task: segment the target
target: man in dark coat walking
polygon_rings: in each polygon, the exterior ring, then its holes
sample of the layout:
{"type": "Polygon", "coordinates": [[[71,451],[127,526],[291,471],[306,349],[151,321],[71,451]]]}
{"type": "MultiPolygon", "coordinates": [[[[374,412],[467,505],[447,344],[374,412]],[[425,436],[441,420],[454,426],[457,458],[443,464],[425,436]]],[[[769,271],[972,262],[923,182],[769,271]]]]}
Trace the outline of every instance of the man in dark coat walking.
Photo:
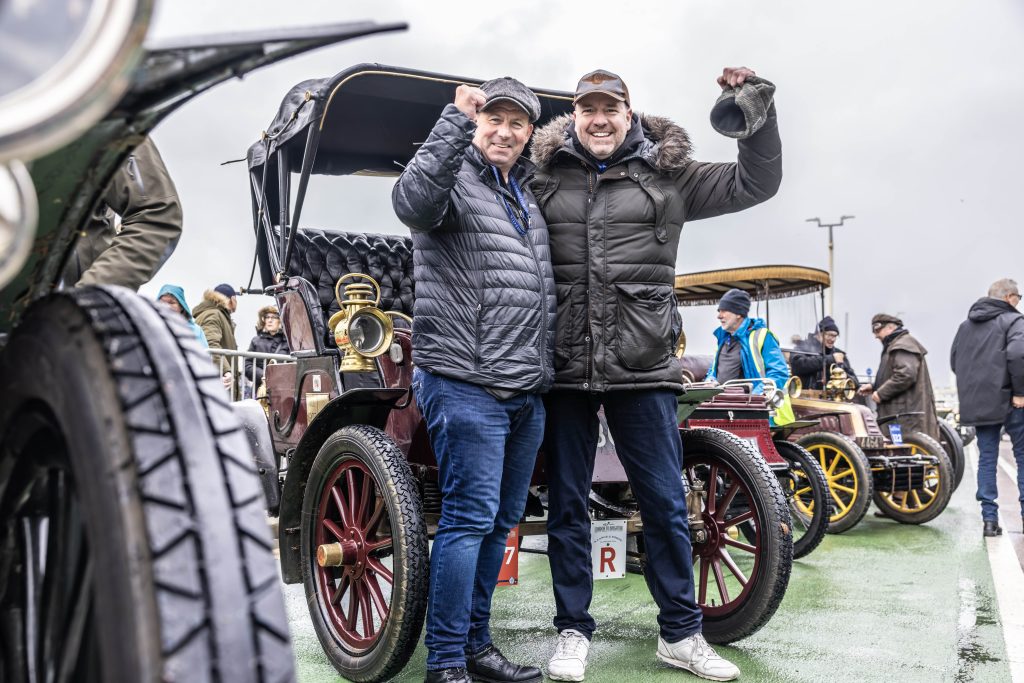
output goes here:
{"type": "Polygon", "coordinates": [[[738,667],[718,656],[702,636],[702,613],[696,602],[685,495],[680,475],[683,457],[676,416],[676,394],[682,392],[682,363],[672,354],[682,326],[672,289],[682,224],[749,208],[775,195],[782,178],[781,146],[770,84],[746,68],[726,68],[718,79],[724,98],[751,103],[757,111],[735,111],[740,131],[725,133],[740,138],[738,159],[728,164],[692,161],[688,133],[666,118],[634,113],[626,84],[615,74],[600,69],[582,77],[575,90],[573,114],[549,122],[535,137],[531,156],[540,169],[533,187],[549,225],[558,304],[554,389],[546,399],[548,414],[545,445],[549,490],[548,541],[559,638],[547,672],[555,680],[583,681],[595,622],[589,611],[593,590],[588,502],[599,432],[598,411],[602,407],[644,521],[648,584],[659,609],[660,636],[656,656],[671,665],[722,681],[739,676],[738,667]]]}
{"type": "MultiPolygon", "coordinates": [[[[903,326],[903,320],[889,314],[881,313],[874,316],[871,321],[873,335],[882,343],[883,348],[874,384],[863,384],[859,389],[860,393],[870,395],[877,405],[877,414],[880,419],[900,415],[906,416],[898,419],[902,433],[921,432],[938,441],[940,437],[933,390],[925,357],[928,351],[903,326]]],[[[892,421],[883,426],[888,427],[892,421]]]]}
{"type": "Polygon", "coordinates": [[[961,424],[976,426],[979,451],[977,500],[981,503],[984,536],[997,536],[1003,531],[999,525],[997,497],[997,468],[1001,430],[1005,429],[1011,439],[1017,467],[1017,481],[1022,521],[1024,527],[1024,317],[1016,308],[1021,302],[1020,288],[1013,279],[1001,279],[990,286],[987,297],[982,297],[971,306],[967,319],[960,325],[951,348],[951,367],[956,375],[961,424]]]}
{"type": "Polygon", "coordinates": [[[392,195],[395,213],[412,231],[416,288],[412,342],[416,361],[412,387],[437,459],[443,507],[430,556],[430,597],[426,622],[427,682],[468,683],[472,680],[530,682],[543,680],[540,668],[512,664],[492,643],[489,628],[490,607],[509,531],[521,519],[546,417],[540,394],[551,387],[555,321],[555,296],[547,227],[528,185],[534,166],[520,157],[541,110],[537,96],[520,82],[506,77],[489,81],[476,88],[462,85],[396,183],[392,195]]]}
{"type": "Polygon", "coordinates": [[[845,371],[849,378],[858,383],[856,375],[845,353],[835,345],[840,333],[837,325],[831,316],[826,316],[819,322],[815,335],[799,343],[791,352],[790,363],[793,375],[799,377],[804,388],[818,390],[823,389],[833,365],[838,366],[845,371]]]}

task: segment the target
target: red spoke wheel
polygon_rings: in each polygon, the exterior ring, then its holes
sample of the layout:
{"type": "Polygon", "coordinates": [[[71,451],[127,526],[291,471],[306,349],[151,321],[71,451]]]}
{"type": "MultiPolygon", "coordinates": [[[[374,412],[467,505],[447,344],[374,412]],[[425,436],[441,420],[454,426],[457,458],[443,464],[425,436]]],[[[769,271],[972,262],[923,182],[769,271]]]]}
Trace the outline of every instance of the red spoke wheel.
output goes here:
{"type": "Polygon", "coordinates": [[[698,481],[704,492],[702,519],[705,535],[701,541],[697,530],[691,527],[694,568],[695,597],[703,612],[703,633],[710,642],[728,643],[748,636],[760,629],[775,612],[785,593],[792,565],[793,543],[789,512],[781,486],[761,454],[745,441],[723,430],[701,428],[681,431],[684,449],[684,477],[688,490],[698,481]]]}
{"type": "Polygon", "coordinates": [[[336,432],[322,446],[310,471],[303,502],[302,546],[307,554],[303,561],[303,578],[312,620],[325,652],[341,675],[355,681],[377,681],[390,679],[404,667],[416,646],[424,619],[428,586],[427,539],[422,510],[412,473],[399,447],[381,430],[362,425],[346,427],[336,432]]]}

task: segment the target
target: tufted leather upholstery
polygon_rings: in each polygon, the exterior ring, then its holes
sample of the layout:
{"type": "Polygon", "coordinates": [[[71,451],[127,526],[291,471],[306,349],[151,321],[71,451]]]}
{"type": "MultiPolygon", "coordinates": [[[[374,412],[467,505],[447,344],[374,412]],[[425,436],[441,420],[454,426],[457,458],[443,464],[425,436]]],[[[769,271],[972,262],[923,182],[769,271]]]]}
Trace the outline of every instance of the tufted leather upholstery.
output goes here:
{"type": "Polygon", "coordinates": [[[364,273],[374,278],[381,285],[381,310],[395,310],[412,316],[414,296],[412,241],[409,236],[372,234],[302,228],[297,234],[288,272],[303,278],[313,285],[325,321],[340,309],[333,290],[337,281],[343,275],[354,272],[364,273]]]}

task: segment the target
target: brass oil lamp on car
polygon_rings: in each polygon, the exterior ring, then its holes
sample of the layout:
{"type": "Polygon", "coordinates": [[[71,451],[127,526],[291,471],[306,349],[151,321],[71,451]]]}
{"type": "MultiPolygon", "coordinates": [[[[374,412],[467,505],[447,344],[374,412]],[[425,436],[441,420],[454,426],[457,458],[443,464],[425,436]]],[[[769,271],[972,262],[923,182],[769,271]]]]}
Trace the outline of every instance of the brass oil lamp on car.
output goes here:
{"type": "Polygon", "coordinates": [[[830,370],[830,377],[825,387],[825,397],[829,400],[840,402],[852,402],[856,395],[857,386],[855,383],[840,366],[833,364],[830,370]]]}
{"type": "Polygon", "coordinates": [[[390,350],[393,342],[394,326],[390,316],[397,316],[412,322],[409,317],[397,311],[383,311],[379,308],[380,300],[380,286],[373,277],[360,273],[350,273],[339,278],[335,288],[336,299],[342,308],[329,319],[328,324],[334,335],[337,346],[342,355],[339,371],[361,373],[377,371],[373,359],[390,350]],[[345,285],[343,299],[340,290],[344,280],[356,280],[345,285]]]}

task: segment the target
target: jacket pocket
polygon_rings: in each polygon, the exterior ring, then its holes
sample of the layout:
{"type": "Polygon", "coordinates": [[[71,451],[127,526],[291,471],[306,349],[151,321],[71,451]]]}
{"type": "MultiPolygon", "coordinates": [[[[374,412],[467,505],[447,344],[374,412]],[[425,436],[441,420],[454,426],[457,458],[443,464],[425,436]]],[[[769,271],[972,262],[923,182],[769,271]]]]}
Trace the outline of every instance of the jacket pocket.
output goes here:
{"type": "Polygon", "coordinates": [[[648,370],[664,366],[668,363],[674,343],[673,334],[676,328],[676,304],[672,287],[665,284],[627,283],[616,285],[616,356],[625,367],[631,370],[648,370]]]}
{"type": "Polygon", "coordinates": [[[583,286],[577,285],[556,284],[557,306],[554,365],[556,369],[561,369],[578,353],[583,344],[585,328],[586,303],[583,297],[583,286]]]}

